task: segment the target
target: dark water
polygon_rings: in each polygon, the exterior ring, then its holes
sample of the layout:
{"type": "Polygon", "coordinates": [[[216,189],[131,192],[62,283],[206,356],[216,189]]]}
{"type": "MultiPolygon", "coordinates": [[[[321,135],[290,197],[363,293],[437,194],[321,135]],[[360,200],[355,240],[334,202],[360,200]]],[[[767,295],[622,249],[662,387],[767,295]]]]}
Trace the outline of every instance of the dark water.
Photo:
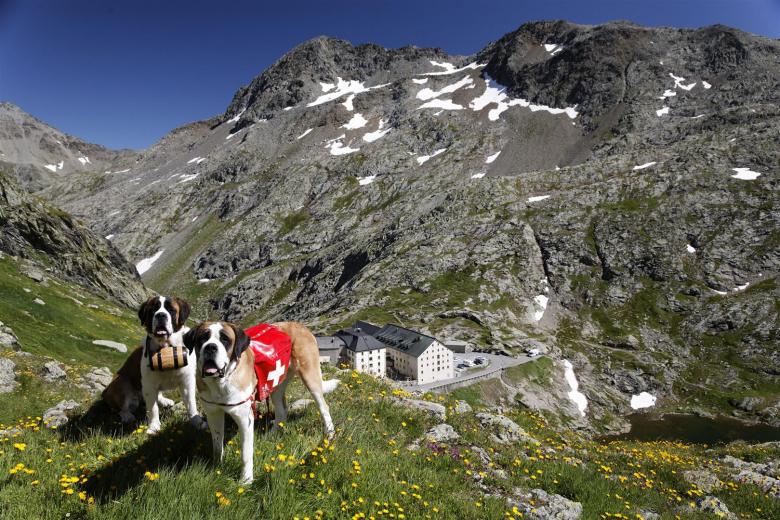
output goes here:
{"type": "Polygon", "coordinates": [[[657,417],[641,414],[637,414],[629,417],[632,427],[630,432],[605,438],[605,440],[638,440],[642,441],[663,440],[681,441],[686,443],[707,444],[719,444],[740,440],[750,443],[757,443],[773,441],[780,441],[780,428],[761,424],[752,425],[727,417],[707,418],[694,415],[672,414],[657,417]]]}

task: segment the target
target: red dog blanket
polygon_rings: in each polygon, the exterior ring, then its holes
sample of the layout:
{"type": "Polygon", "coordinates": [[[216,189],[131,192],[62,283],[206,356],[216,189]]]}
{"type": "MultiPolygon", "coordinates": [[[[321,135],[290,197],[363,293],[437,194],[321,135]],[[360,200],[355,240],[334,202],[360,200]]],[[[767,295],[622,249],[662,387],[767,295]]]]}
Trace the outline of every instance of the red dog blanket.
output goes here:
{"type": "Polygon", "coordinates": [[[254,367],[258,382],[255,397],[256,401],[266,399],[281,382],[285,380],[291,357],[291,338],[281,330],[269,324],[262,323],[244,330],[250,339],[250,346],[254,352],[255,362],[254,367]]]}

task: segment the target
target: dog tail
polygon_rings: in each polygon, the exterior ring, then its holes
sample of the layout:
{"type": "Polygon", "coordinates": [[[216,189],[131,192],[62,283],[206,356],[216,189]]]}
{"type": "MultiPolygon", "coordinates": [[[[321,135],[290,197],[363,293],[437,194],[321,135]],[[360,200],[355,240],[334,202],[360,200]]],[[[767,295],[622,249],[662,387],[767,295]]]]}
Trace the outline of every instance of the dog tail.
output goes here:
{"type": "Polygon", "coordinates": [[[340,383],[340,379],[332,379],[330,380],[323,380],[322,384],[323,392],[324,394],[328,394],[336,389],[340,383]]]}

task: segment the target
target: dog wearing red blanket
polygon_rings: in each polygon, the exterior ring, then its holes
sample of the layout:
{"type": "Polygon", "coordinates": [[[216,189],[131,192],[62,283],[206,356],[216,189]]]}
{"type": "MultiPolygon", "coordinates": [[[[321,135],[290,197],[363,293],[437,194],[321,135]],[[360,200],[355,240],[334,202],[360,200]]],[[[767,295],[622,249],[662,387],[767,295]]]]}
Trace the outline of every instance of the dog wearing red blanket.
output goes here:
{"type": "Polygon", "coordinates": [[[326,436],[333,437],[334,427],[324,395],[337,387],[339,380],[323,381],[319,361],[319,349],[314,336],[304,325],[296,322],[284,322],[257,325],[244,330],[228,322],[203,322],[185,334],[183,339],[185,346],[197,355],[197,386],[211,433],[214,457],[218,462],[222,460],[224,449],[224,415],[229,415],[238,426],[241,448],[242,467],[241,484],[247,484],[253,481],[254,428],[254,405],[256,401],[270,396],[274,409],[274,430],[287,418],[285,396],[286,386],[292,376],[297,372],[317,404],[323,423],[326,436]]]}

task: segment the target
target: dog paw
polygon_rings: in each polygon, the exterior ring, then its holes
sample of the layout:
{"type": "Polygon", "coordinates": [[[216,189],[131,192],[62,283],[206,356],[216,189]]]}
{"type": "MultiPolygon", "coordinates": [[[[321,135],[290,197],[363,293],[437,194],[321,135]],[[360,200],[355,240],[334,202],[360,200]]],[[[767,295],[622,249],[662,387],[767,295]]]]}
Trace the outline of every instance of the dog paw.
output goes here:
{"type": "Polygon", "coordinates": [[[244,486],[248,486],[252,484],[253,480],[253,476],[249,475],[251,476],[242,476],[240,480],[239,479],[239,484],[243,485],[244,486]]]}
{"type": "Polygon", "coordinates": [[[208,423],[201,415],[196,415],[190,418],[190,423],[195,429],[203,431],[208,430],[208,423]]]}
{"type": "Polygon", "coordinates": [[[119,414],[120,421],[124,424],[127,424],[132,422],[136,419],[135,417],[131,412],[127,411],[121,411],[119,414]]]}
{"type": "Polygon", "coordinates": [[[174,406],[175,402],[175,401],[171,399],[166,397],[160,396],[157,401],[159,406],[163,408],[170,408],[174,406]]]}
{"type": "Polygon", "coordinates": [[[161,427],[160,423],[154,423],[149,425],[146,431],[147,434],[152,435],[156,434],[160,432],[161,427]]]}

